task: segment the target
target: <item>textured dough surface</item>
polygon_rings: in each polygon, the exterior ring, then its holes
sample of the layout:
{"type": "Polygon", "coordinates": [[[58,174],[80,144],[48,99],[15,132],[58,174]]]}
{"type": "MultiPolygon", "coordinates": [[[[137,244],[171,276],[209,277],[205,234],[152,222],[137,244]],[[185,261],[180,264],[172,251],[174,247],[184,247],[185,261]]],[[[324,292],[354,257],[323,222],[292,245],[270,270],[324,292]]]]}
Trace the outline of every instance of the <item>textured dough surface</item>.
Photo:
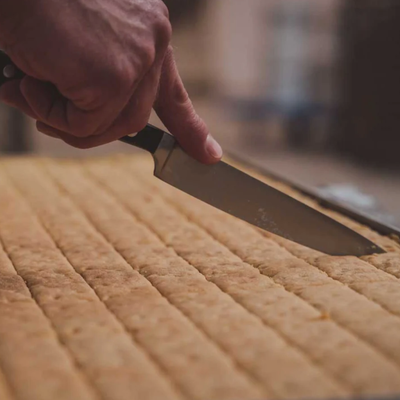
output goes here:
{"type": "Polygon", "coordinates": [[[0,399],[10,400],[84,399],[131,400],[208,400],[325,399],[400,394],[400,246],[389,238],[383,237],[337,213],[321,209],[310,200],[277,182],[268,182],[367,236],[386,249],[389,253],[359,259],[352,257],[330,257],[259,230],[183,194],[152,177],[152,160],[144,156],[92,159],[84,161],[40,159],[2,159],[0,170],[0,399]]]}

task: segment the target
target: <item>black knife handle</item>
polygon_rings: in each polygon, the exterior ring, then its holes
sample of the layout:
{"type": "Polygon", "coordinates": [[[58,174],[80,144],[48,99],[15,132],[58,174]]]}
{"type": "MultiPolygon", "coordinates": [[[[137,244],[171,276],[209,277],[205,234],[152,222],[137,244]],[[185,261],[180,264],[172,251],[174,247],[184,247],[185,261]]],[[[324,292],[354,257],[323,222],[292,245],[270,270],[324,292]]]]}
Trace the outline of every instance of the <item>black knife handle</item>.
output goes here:
{"type": "Polygon", "coordinates": [[[161,141],[166,133],[160,129],[149,124],[142,130],[134,136],[126,136],[118,140],[125,143],[142,149],[154,154],[158,147],[161,141]]]}
{"type": "MultiPolygon", "coordinates": [[[[147,151],[153,154],[157,149],[165,133],[165,132],[149,124],[145,128],[134,136],[127,136],[120,139],[120,141],[147,151]]],[[[26,75],[19,69],[15,65],[7,54],[0,50],[0,86],[9,81],[22,78],[26,75]]]]}
{"type": "Polygon", "coordinates": [[[26,75],[20,70],[19,70],[11,60],[7,54],[0,50],[0,86],[7,82],[15,79],[19,79],[24,78],[22,77],[26,75]]]}

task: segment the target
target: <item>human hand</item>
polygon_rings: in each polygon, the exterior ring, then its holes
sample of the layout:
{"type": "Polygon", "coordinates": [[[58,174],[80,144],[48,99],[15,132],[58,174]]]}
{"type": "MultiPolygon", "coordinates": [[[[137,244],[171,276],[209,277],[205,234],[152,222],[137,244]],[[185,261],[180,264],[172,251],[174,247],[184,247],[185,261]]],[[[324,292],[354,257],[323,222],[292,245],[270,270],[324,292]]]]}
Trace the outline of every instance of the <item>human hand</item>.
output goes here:
{"type": "Polygon", "coordinates": [[[87,148],[104,144],[141,130],[146,126],[153,106],[164,124],[189,154],[205,164],[218,161],[222,154],[220,147],[209,134],[206,124],[196,113],[179,75],[170,45],[171,31],[167,9],[161,0],[59,0],[48,1],[42,0],[14,0],[0,2],[0,47],[4,48],[13,61],[27,76],[22,79],[6,83],[0,88],[0,99],[36,119],[38,130],[52,137],[58,137],[74,147],[87,148]]]}

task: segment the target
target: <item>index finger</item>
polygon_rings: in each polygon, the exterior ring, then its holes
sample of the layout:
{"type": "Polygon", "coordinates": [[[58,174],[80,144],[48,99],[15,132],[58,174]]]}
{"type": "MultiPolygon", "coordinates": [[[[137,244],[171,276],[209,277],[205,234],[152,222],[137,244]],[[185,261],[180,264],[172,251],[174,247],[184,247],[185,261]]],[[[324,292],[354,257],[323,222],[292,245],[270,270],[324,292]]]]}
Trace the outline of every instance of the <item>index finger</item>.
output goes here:
{"type": "Polygon", "coordinates": [[[222,158],[222,150],[220,146],[211,135],[207,126],[196,112],[182,81],[177,68],[173,55],[172,48],[169,49],[165,58],[162,71],[158,96],[154,108],[160,118],[167,128],[177,139],[180,144],[187,153],[201,162],[208,164],[216,163],[222,158]]]}

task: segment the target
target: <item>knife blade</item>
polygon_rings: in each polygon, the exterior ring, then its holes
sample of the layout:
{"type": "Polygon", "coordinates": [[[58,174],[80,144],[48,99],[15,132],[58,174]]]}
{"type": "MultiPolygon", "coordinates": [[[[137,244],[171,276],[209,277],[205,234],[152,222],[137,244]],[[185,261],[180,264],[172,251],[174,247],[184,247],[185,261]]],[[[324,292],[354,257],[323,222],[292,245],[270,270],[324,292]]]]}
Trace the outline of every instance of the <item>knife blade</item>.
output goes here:
{"type": "Polygon", "coordinates": [[[252,177],[222,161],[216,164],[209,166],[200,163],[187,155],[171,135],[157,128],[148,125],[144,130],[134,137],[125,137],[120,140],[146,150],[152,153],[155,162],[154,175],[168,184],[208,204],[264,230],[327,254],[340,256],[345,255],[361,256],[384,252],[382,249],[364,237],[336,221],[274,188],[252,177]]]}
{"type": "MultiPolygon", "coordinates": [[[[154,175],[170,185],[208,204],[264,230],[327,254],[340,256],[345,255],[361,256],[384,252],[381,248],[357,233],[334,220],[272,187],[252,177],[222,161],[211,166],[202,164],[187,155],[179,145],[173,136],[151,125],[147,125],[145,129],[135,135],[123,137],[120,141],[145,150],[151,153],[155,162],[154,175]]],[[[21,78],[23,75],[6,54],[0,51],[0,85],[11,79],[21,78]]]]}

